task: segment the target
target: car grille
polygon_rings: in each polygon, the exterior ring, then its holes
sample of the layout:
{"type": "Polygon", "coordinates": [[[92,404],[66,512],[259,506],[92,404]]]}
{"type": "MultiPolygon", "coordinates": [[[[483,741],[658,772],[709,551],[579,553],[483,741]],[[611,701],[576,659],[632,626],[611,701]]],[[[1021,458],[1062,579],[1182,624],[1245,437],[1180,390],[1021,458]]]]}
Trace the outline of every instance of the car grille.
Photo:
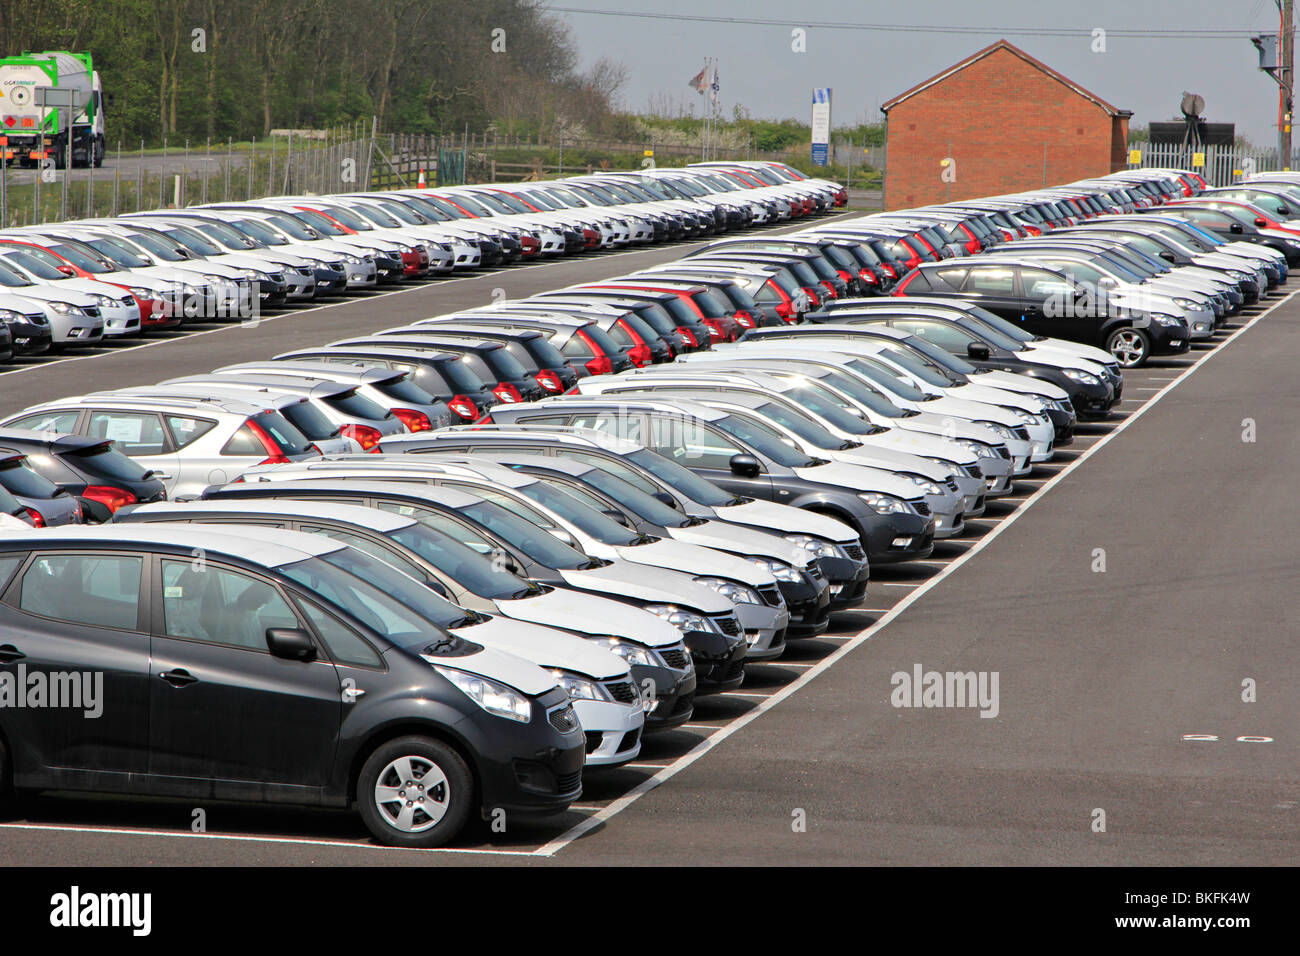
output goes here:
{"type": "Polygon", "coordinates": [[[949,478],[945,483],[949,490],[955,492],[959,491],[959,487],[955,479],[949,478]]]}
{"type": "Polygon", "coordinates": [[[687,654],[684,649],[678,648],[670,648],[658,650],[659,655],[670,668],[681,670],[686,669],[689,665],[689,659],[687,654]]]}
{"type": "Polygon", "coordinates": [[[557,730],[563,733],[567,733],[577,729],[578,725],[576,714],[571,705],[566,705],[550,712],[548,719],[549,723],[557,730]]]}
{"type": "Polygon", "coordinates": [[[804,570],[811,579],[818,582],[824,580],[824,575],[818,564],[814,562],[809,564],[804,570]]]}
{"type": "Polygon", "coordinates": [[[284,278],[283,273],[268,273],[268,279],[273,282],[278,283],[283,282],[284,278]]]}
{"type": "Polygon", "coordinates": [[[101,316],[101,310],[96,306],[91,306],[82,309],[87,316],[96,318],[101,316]]]}
{"type": "Polygon", "coordinates": [[[737,636],[741,634],[742,630],[738,619],[733,615],[718,617],[713,619],[723,633],[729,636],[737,636]]]}
{"type": "Polygon", "coordinates": [[[1008,448],[1004,445],[998,445],[995,449],[1000,458],[1008,460],[1012,459],[1008,448]]]}
{"type": "Polygon", "coordinates": [[[604,732],[588,731],[585,734],[586,743],[585,748],[585,752],[589,755],[599,748],[603,740],[604,732]]]}
{"type": "Polygon", "coordinates": [[[848,544],[842,546],[844,551],[849,558],[856,561],[860,561],[865,560],[866,554],[862,546],[858,544],[848,544]]]}
{"type": "Polygon", "coordinates": [[[761,586],[757,589],[765,604],[769,606],[779,606],[782,600],[780,590],[777,585],[761,586]]]}
{"type": "Polygon", "coordinates": [[[133,296],[125,296],[120,299],[121,304],[126,306],[130,306],[134,305],[136,301],[133,296]]]}
{"type": "Polygon", "coordinates": [[[1022,426],[1017,426],[1012,430],[1016,437],[1022,440],[1028,441],[1030,437],[1027,429],[1022,426]]]}
{"type": "Polygon", "coordinates": [[[635,685],[629,681],[617,681],[604,684],[605,689],[615,701],[626,704],[634,703],[638,697],[635,685]]]}
{"type": "Polygon", "coordinates": [[[977,478],[983,478],[983,470],[976,464],[972,464],[964,467],[970,477],[977,478]]]}
{"type": "Polygon", "coordinates": [[[928,505],[924,500],[918,499],[908,502],[915,509],[917,513],[923,516],[930,515],[931,511],[928,505]]]}
{"type": "Polygon", "coordinates": [[[577,791],[581,788],[582,776],[582,772],[580,768],[579,770],[566,774],[557,775],[557,792],[561,794],[571,793],[577,791]]]}

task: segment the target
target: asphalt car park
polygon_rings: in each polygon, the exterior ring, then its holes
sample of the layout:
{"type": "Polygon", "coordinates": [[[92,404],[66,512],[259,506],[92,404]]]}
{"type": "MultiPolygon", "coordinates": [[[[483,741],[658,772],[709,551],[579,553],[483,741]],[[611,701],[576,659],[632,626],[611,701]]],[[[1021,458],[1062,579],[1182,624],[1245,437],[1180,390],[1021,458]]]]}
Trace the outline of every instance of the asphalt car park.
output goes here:
{"type": "MultiPolygon", "coordinates": [[[[1298,674],[1286,634],[1295,622],[1285,594],[1294,578],[1294,510],[1278,491],[1300,463],[1284,411],[1300,400],[1289,364],[1300,304],[1276,293],[1229,319],[1211,340],[1125,372],[1124,398],[1107,420],[1077,424],[1074,443],[1014,482],[1011,494],[991,501],[960,539],[938,541],[925,561],[875,567],[863,607],[835,615],[826,634],[791,643],[778,661],[750,665],[739,691],[699,699],[689,724],[645,740],[635,762],[585,779],[583,797],[558,818],[475,823],[446,850],[379,849],[353,817],[335,813],[203,803],[205,829],[196,833],[192,805],[80,796],[33,799],[0,826],[3,856],[67,863],[272,863],[603,862],[1088,863],[1289,861],[1297,854],[1294,721],[1285,699],[1298,674]],[[915,664],[1001,672],[1001,712],[987,721],[972,712],[891,709],[890,676],[915,664]],[[1252,711],[1234,705],[1242,677],[1273,686],[1252,711]],[[1089,831],[1089,812],[1109,807],[1113,823],[1104,836],[1089,831]],[[1258,441],[1242,441],[1246,417],[1259,426],[1258,441]],[[1206,620],[1239,622],[1233,629],[1203,627],[1206,620]]],[[[375,296],[114,350],[92,359],[97,388],[191,373],[488,302],[498,282],[513,296],[614,275],[681,255],[681,246],[619,253],[402,289],[376,315],[375,296]]],[[[77,356],[0,374],[4,411],[82,391],[88,357],[77,356]]]]}

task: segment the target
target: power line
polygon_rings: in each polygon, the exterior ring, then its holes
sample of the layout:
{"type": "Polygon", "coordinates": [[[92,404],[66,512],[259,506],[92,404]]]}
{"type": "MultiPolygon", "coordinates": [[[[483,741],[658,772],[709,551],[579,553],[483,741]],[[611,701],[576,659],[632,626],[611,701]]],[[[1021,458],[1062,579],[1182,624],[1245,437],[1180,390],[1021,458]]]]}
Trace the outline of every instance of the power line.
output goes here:
{"type": "MultiPolygon", "coordinates": [[[[844,21],[818,21],[755,17],[735,17],[663,13],[650,11],[621,11],[561,6],[550,6],[548,11],[557,13],[617,17],[651,20],[686,21],[734,25],[753,25],[884,32],[953,35],[980,35],[1054,37],[1064,38],[1091,37],[1094,27],[1064,28],[986,27],[942,26],[929,24],[864,23],[844,21]]],[[[1174,29],[1106,28],[1106,36],[1113,38],[1202,40],[1225,39],[1248,39],[1258,31],[1243,29],[1174,29]]]]}

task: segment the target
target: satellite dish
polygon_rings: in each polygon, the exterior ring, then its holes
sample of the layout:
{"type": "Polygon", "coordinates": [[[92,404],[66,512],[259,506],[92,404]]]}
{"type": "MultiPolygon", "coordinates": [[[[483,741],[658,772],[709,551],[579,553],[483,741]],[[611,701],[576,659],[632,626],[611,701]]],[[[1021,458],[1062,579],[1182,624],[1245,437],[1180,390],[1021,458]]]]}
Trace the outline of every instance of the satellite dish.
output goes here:
{"type": "Polygon", "coordinates": [[[1184,92],[1181,104],[1181,111],[1185,117],[1191,119],[1200,116],[1204,110],[1205,102],[1203,97],[1197,94],[1184,92]]]}

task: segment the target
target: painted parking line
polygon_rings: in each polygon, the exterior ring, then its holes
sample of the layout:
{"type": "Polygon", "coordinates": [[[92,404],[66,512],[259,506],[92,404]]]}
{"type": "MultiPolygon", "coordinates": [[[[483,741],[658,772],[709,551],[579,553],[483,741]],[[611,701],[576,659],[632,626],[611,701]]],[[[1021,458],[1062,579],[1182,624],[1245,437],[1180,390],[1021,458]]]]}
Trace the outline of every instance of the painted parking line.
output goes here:
{"type": "Polygon", "coordinates": [[[1299,289],[1288,294],[1235,331],[1217,348],[1205,353],[1144,404],[1134,410],[1098,441],[1080,454],[1034,492],[1023,504],[994,527],[957,560],[904,597],[889,613],[852,638],[789,684],[768,696],[753,708],[701,742],[657,773],[643,781],[603,810],[560,834],[534,852],[539,856],[552,856],[634,804],[641,798],[693,764],[747,725],[797,692],[888,625],[967,561],[972,559],[1041,500],[1059,483],[1154,407],[1213,356],[1219,354],[1239,336],[1298,293],[1299,289]]]}
{"type": "Polygon", "coordinates": [[[420,849],[392,847],[360,841],[333,840],[205,833],[141,828],[104,827],[73,825],[6,823],[0,825],[0,830],[52,831],[73,833],[203,839],[242,842],[334,847],[404,853],[434,853],[521,856],[535,855],[535,851],[473,848],[442,848],[420,849]]]}

